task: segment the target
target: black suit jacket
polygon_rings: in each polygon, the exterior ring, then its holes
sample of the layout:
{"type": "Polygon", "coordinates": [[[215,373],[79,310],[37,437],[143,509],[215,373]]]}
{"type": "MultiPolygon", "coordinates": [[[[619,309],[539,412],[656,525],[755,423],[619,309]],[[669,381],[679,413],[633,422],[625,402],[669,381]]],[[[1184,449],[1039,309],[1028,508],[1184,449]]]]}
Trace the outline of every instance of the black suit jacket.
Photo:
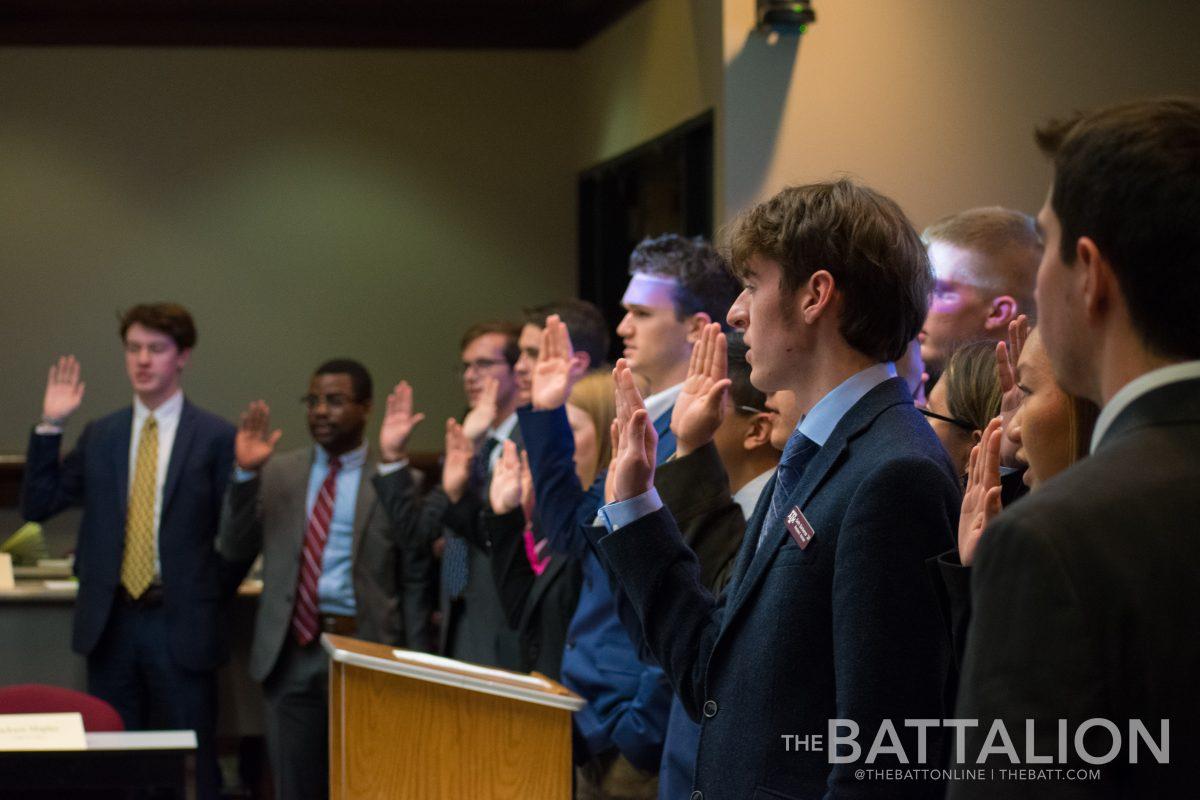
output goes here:
{"type": "MultiPolygon", "coordinates": [[[[1026,719],[1050,721],[1038,729],[1036,754],[1057,754],[1057,719],[1068,719],[1071,754],[1076,724],[1091,718],[1109,719],[1122,731],[1122,749],[1116,763],[1095,767],[1075,761],[1071,766],[1103,769],[1103,780],[1020,784],[1021,797],[1184,797],[1196,794],[1192,758],[1200,749],[1197,727],[1200,704],[1200,473],[1200,379],[1164,386],[1137,399],[1116,418],[1094,454],[1052,479],[997,518],[982,536],[972,573],[972,610],[957,715],[981,720],[979,729],[966,739],[969,760],[994,719],[1003,719],[1022,757],[1026,719]],[[1128,759],[1129,719],[1141,719],[1158,742],[1160,719],[1170,719],[1170,765],[1158,765],[1143,745],[1136,767],[1128,759]]],[[[965,782],[951,786],[951,798],[1009,797],[1013,784],[965,782]]],[[[1112,741],[1104,732],[1089,745],[1090,753],[1105,754],[1112,741]]]]}
{"type": "MultiPolygon", "coordinates": [[[[219,605],[243,574],[245,565],[231,565],[219,557],[214,548],[223,493],[232,468],[235,428],[224,420],[184,401],[164,484],[158,540],[168,631],[167,647],[178,665],[195,670],[213,669],[227,656],[219,605]]],[[[120,581],[130,467],[129,454],[133,409],[128,407],[87,424],[74,449],[60,461],[61,435],[32,435],[29,443],[21,512],[27,520],[42,521],[73,504],[84,508],[77,544],[75,570],[79,580],[72,639],[72,649],[85,656],[95,648],[106,627],[120,581]]]]}
{"type": "MultiPolygon", "coordinates": [[[[683,541],[665,509],[605,536],[599,543],[640,616],[646,637],[690,715],[703,725],[694,786],[705,798],[904,797],[941,795],[940,786],[919,782],[856,781],[853,764],[830,767],[825,752],[786,752],[781,735],[826,735],[830,718],[852,719],[859,723],[864,754],[883,718],[895,719],[900,740],[909,753],[916,753],[915,737],[902,720],[941,717],[949,653],[924,561],[950,546],[960,504],[958,483],[944,450],[913,404],[902,380],[893,378],[875,387],[847,412],[808,467],[787,505],[802,508],[816,536],[801,550],[782,525],[763,531],[762,553],[754,553],[775,481],[764,492],[751,520],[728,586],[718,602],[701,584],[695,556],[683,541]]],[[[938,766],[938,736],[930,735],[930,764],[938,766]]],[[[881,757],[875,767],[898,766],[895,758],[881,757]]]]}
{"type": "Polygon", "coordinates": [[[491,565],[497,593],[509,627],[518,635],[501,639],[501,643],[512,643],[514,652],[498,652],[499,660],[520,672],[537,671],[556,680],[561,677],[561,663],[566,640],[566,632],[577,605],[582,577],[580,561],[554,553],[541,575],[535,574],[527,558],[523,534],[525,521],[523,512],[519,509],[500,516],[485,510],[482,519],[482,530],[491,543],[491,565]]]}

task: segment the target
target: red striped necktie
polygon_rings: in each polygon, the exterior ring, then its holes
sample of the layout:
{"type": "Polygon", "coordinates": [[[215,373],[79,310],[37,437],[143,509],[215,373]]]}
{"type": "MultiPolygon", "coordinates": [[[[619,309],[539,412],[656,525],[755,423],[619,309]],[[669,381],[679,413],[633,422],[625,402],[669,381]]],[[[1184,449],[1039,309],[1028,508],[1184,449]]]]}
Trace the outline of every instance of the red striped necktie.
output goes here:
{"type": "Polygon", "coordinates": [[[329,460],[329,470],[317,496],[308,521],[301,559],[297,597],[291,623],[292,630],[298,643],[303,646],[313,641],[319,632],[318,585],[324,548],[328,537],[336,496],[336,480],[341,464],[339,458],[335,457],[329,460]]]}

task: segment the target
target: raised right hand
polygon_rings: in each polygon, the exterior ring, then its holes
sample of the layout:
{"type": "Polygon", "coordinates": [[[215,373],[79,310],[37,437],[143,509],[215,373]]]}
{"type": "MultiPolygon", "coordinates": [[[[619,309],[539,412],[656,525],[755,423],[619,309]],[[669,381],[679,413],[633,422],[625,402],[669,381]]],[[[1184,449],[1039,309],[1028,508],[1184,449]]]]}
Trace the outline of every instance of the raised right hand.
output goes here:
{"type": "Polygon", "coordinates": [[[426,416],[422,413],[413,414],[412,388],[406,381],[400,381],[387,397],[386,410],[380,432],[380,448],[382,460],[386,463],[399,461],[406,457],[406,444],[413,430],[426,416]]]}
{"type": "Polygon", "coordinates": [[[84,393],[85,385],[80,379],[80,365],[73,355],[61,356],[56,363],[50,367],[43,403],[42,415],[44,420],[59,420],[64,422],[80,407],[84,393]]]}
{"type": "Polygon", "coordinates": [[[612,491],[615,501],[624,501],[645,493],[653,486],[658,438],[626,360],[622,358],[618,360],[614,373],[618,426],[617,448],[611,469],[612,491]]]}
{"type": "Polygon", "coordinates": [[[575,383],[582,377],[582,368],[576,359],[567,328],[557,315],[550,315],[542,332],[538,358],[533,368],[531,380],[531,403],[536,410],[554,410],[565,404],[575,383]]]}
{"type": "Polygon", "coordinates": [[[959,522],[958,545],[960,563],[964,566],[969,566],[973,563],[974,553],[985,528],[1001,510],[1000,453],[1000,442],[1003,435],[1001,421],[999,417],[990,421],[983,433],[980,442],[972,449],[969,461],[967,486],[963,498],[959,522]]]}
{"type": "Polygon", "coordinates": [[[727,343],[718,323],[711,323],[703,329],[700,339],[693,348],[687,376],[674,406],[670,428],[676,434],[678,456],[684,456],[710,442],[723,420],[725,411],[724,399],[731,382],[727,376],[727,343]]]}
{"type": "Polygon", "coordinates": [[[489,491],[489,499],[493,512],[498,515],[510,513],[520,505],[522,497],[521,466],[515,443],[510,440],[504,440],[502,447],[502,451],[493,471],[489,491]]]}
{"type": "Polygon", "coordinates": [[[470,463],[475,451],[474,444],[465,433],[463,427],[451,417],[446,423],[445,449],[442,473],[442,488],[451,501],[456,503],[465,495],[470,475],[470,463]]]}
{"type": "Polygon", "coordinates": [[[235,457],[238,467],[247,471],[255,471],[261,468],[270,458],[282,434],[280,429],[269,433],[269,407],[262,399],[251,403],[241,415],[239,427],[235,441],[235,457]]]}
{"type": "Polygon", "coordinates": [[[497,402],[499,387],[499,382],[494,377],[488,376],[483,379],[483,386],[477,401],[464,417],[461,428],[466,437],[474,444],[481,440],[496,420],[498,413],[497,402]]]}

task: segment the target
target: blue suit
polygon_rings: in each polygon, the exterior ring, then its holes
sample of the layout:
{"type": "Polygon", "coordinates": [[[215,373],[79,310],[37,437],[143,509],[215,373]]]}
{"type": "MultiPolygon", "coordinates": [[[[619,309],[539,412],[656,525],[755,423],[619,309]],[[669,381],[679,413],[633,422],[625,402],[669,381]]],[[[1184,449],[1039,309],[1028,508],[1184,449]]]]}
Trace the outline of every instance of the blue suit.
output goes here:
{"type": "MultiPolygon", "coordinates": [[[[826,735],[830,719],[853,719],[862,728],[859,740],[864,757],[883,719],[893,720],[905,752],[916,759],[916,730],[904,727],[904,719],[942,718],[950,652],[924,562],[952,544],[961,502],[957,481],[944,450],[912,402],[901,379],[891,378],[870,389],[840,419],[786,501],[788,507],[799,507],[816,533],[803,550],[780,524],[763,529],[775,481],[764,491],[749,525],[729,584],[718,601],[701,585],[696,557],[681,538],[669,511],[662,509],[619,528],[600,540],[600,547],[641,619],[647,641],[666,671],[688,714],[702,725],[693,788],[704,798],[941,797],[942,786],[920,781],[857,781],[854,764],[830,765],[826,751],[786,752],[781,735],[826,735]]],[[[942,766],[940,737],[930,731],[928,766],[942,766]]],[[[894,755],[877,758],[874,768],[898,767],[894,755]]]]}
{"type": "MultiPolygon", "coordinates": [[[[658,769],[670,705],[670,689],[660,668],[639,661],[637,649],[621,624],[609,578],[589,544],[583,526],[590,525],[603,500],[603,475],[586,492],[577,480],[573,458],[573,438],[564,408],[538,412],[526,407],[517,412],[530,462],[541,529],[552,552],[582,560],[583,579],[578,604],[567,631],[567,642],[562,661],[562,682],[588,700],[588,705],[574,715],[575,728],[587,751],[576,755],[580,761],[616,747],[626,759],[643,771],[654,772],[658,769]]],[[[670,411],[655,420],[655,428],[660,432],[659,459],[663,460],[675,450],[674,437],[669,431],[670,411]]]]}
{"type": "Polygon", "coordinates": [[[72,639],[73,650],[88,657],[88,690],[115,705],[129,728],[180,727],[197,729],[200,745],[198,772],[202,797],[215,793],[215,760],[211,752],[215,730],[214,669],[228,657],[219,607],[247,566],[227,564],[214,550],[223,492],[232,469],[235,428],[227,422],[184,401],[163,486],[158,541],[162,588],[162,605],[144,610],[118,601],[130,475],[129,452],[133,411],[128,407],[87,424],[73,450],[60,461],[62,435],[31,435],[22,498],[22,514],[27,520],[42,521],[70,506],[83,506],[74,570],[79,580],[72,639]]]}

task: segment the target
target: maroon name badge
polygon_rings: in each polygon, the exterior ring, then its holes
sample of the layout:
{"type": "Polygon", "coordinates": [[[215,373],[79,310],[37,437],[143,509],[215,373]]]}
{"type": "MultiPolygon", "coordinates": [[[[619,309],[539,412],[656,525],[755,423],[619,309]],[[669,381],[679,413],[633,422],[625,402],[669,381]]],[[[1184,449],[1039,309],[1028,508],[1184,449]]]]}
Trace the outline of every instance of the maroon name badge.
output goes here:
{"type": "Polygon", "coordinates": [[[793,506],[785,520],[785,525],[789,533],[800,549],[804,550],[815,535],[815,531],[798,506],[793,506]]]}

